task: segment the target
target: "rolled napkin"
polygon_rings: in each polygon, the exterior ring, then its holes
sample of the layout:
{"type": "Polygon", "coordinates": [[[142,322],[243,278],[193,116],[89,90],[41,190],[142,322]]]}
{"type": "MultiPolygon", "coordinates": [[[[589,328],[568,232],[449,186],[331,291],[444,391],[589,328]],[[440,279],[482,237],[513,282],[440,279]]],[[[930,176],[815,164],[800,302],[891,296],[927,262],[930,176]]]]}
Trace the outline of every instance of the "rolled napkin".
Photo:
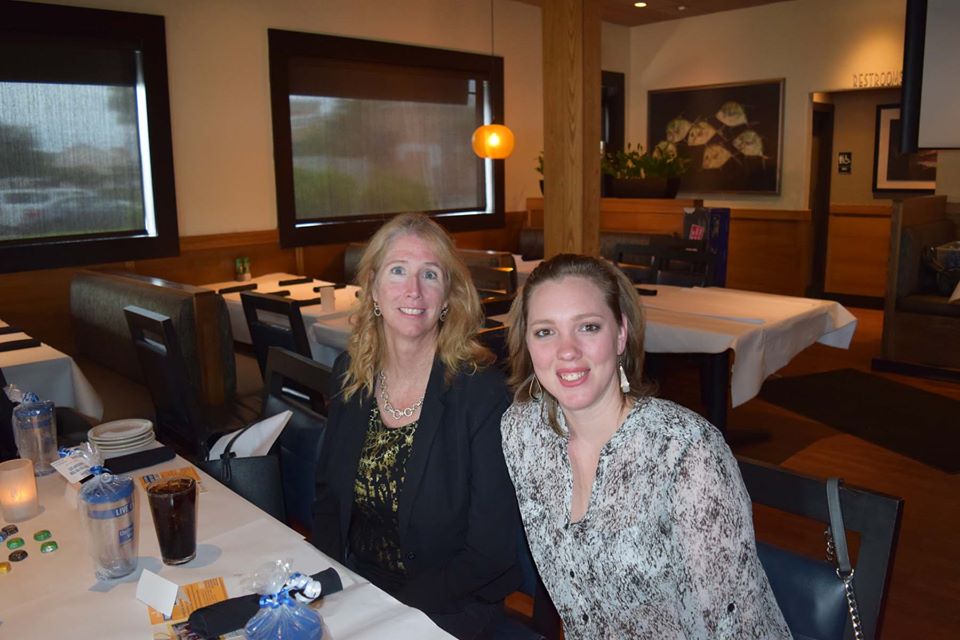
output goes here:
{"type": "MultiPolygon", "coordinates": [[[[222,635],[242,628],[260,609],[260,594],[251,594],[226,600],[195,610],[189,617],[189,623],[191,631],[207,639],[214,639],[222,635]]],[[[321,598],[343,590],[341,579],[335,569],[331,567],[310,577],[322,584],[321,598]]]]}
{"type": "Polygon", "coordinates": [[[257,283],[251,283],[249,284],[239,285],[222,288],[218,290],[218,293],[222,295],[226,294],[231,293],[255,290],[257,289],[258,285],[257,283]]]}
{"type": "Polygon", "coordinates": [[[41,340],[31,338],[30,339],[14,340],[0,343],[0,352],[6,352],[41,346],[41,340]]]}
{"type": "Polygon", "coordinates": [[[23,329],[13,326],[4,326],[0,328],[0,335],[3,335],[23,332],[23,329]]]}
{"type": "Polygon", "coordinates": [[[121,474],[162,463],[175,458],[175,453],[169,446],[162,446],[156,448],[140,451],[107,459],[104,464],[113,474],[121,474]]]}
{"type": "Polygon", "coordinates": [[[313,282],[313,278],[309,277],[299,277],[295,278],[283,280],[278,281],[278,286],[282,287],[300,284],[307,284],[313,282]]]}

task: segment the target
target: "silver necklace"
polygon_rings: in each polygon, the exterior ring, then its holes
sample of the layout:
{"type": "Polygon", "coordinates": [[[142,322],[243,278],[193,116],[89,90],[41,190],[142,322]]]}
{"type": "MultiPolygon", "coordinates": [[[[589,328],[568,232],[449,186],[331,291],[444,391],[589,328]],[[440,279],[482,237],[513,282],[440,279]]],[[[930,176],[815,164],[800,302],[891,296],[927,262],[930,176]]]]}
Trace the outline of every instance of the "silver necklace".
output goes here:
{"type": "Polygon", "coordinates": [[[402,418],[410,418],[422,405],[424,400],[424,396],[422,396],[410,406],[403,409],[396,409],[390,402],[387,388],[385,372],[381,371],[379,374],[380,394],[380,398],[383,410],[390,414],[394,420],[399,420],[402,418]]]}

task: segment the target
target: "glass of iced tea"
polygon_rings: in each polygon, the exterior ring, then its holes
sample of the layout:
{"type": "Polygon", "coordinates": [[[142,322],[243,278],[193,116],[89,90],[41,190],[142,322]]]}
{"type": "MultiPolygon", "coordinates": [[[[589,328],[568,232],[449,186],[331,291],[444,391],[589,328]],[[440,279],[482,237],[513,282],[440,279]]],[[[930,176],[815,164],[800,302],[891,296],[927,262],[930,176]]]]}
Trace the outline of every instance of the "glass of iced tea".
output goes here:
{"type": "Polygon", "coordinates": [[[176,476],[161,479],[148,485],[146,491],[163,561],[166,565],[177,565],[186,563],[195,558],[196,551],[197,511],[197,487],[194,479],[186,476],[176,476]]]}

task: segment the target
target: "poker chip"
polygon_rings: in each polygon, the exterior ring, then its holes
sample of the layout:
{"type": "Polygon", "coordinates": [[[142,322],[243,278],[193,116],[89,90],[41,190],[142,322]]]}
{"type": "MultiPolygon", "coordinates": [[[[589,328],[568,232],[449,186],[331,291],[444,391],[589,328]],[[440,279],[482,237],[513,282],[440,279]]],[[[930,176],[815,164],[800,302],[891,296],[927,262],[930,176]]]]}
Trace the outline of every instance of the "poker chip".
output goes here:
{"type": "Polygon", "coordinates": [[[9,554],[9,560],[12,562],[18,562],[26,559],[28,556],[27,550],[19,549],[9,554]]]}
{"type": "Polygon", "coordinates": [[[12,550],[17,549],[25,545],[23,538],[20,537],[10,538],[10,539],[6,541],[6,546],[12,550]]]}
{"type": "Polygon", "coordinates": [[[5,526],[0,530],[8,537],[13,535],[19,532],[19,528],[15,525],[11,524],[5,526]]]}
{"type": "Polygon", "coordinates": [[[1,531],[0,532],[0,542],[2,542],[8,537],[7,534],[1,531]]]}
{"type": "Polygon", "coordinates": [[[9,573],[12,569],[12,565],[8,562],[4,561],[0,563],[0,575],[9,573]]]}
{"type": "Polygon", "coordinates": [[[33,535],[34,540],[38,541],[42,541],[46,540],[51,537],[52,533],[48,530],[44,529],[36,532],[33,535]]]}
{"type": "Polygon", "coordinates": [[[42,543],[40,548],[42,553],[50,553],[57,550],[58,546],[57,542],[51,540],[42,543]]]}

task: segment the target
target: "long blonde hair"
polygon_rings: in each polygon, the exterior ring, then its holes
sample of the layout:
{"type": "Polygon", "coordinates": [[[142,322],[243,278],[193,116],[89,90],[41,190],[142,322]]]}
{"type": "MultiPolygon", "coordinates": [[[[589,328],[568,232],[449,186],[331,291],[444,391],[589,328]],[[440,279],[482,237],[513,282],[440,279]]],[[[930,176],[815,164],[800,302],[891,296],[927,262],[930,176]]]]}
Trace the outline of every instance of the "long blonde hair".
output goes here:
{"type": "MultiPolygon", "coordinates": [[[[519,402],[540,398],[545,404],[549,424],[554,431],[563,436],[557,417],[557,400],[541,387],[541,395],[531,394],[531,385],[539,385],[525,341],[530,298],[535,290],[544,283],[568,277],[581,277],[598,289],[615,319],[626,318],[626,343],[621,361],[631,389],[627,396],[634,399],[646,394],[651,390],[642,383],[644,352],[643,347],[645,323],[637,294],[632,283],[617,267],[603,259],[575,254],[559,254],[537,266],[526,281],[521,294],[516,297],[510,309],[508,343],[511,372],[509,383],[514,389],[514,399],[519,402]]],[[[558,300],[555,304],[562,305],[564,301],[558,300]]]]}
{"type": "Polygon", "coordinates": [[[428,243],[436,256],[444,275],[447,312],[444,320],[440,323],[437,344],[437,352],[444,367],[447,382],[460,370],[473,372],[495,360],[493,354],[478,341],[476,336],[483,322],[483,313],[479,297],[466,267],[457,253],[453,241],[443,228],[423,213],[407,213],[396,216],[382,226],[372,237],[358,263],[357,281],[361,288],[358,307],[351,317],[352,330],[347,349],[351,361],[342,379],[342,395],[346,403],[357,391],[368,397],[373,394],[376,373],[381,369],[385,340],[382,319],[374,315],[373,291],[387,252],[394,241],[404,235],[414,236],[428,243]]]}

